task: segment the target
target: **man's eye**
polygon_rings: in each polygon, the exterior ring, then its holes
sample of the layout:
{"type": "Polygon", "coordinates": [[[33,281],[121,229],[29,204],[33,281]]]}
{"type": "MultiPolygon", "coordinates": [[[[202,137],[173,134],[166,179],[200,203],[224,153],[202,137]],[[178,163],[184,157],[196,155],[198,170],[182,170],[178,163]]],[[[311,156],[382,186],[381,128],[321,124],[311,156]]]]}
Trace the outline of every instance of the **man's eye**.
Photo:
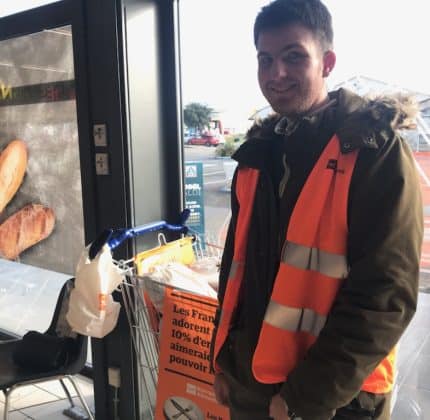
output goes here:
{"type": "Polygon", "coordinates": [[[260,67],[265,67],[265,68],[270,66],[272,62],[272,59],[270,57],[266,56],[262,56],[258,58],[258,63],[260,67]]]}
{"type": "Polygon", "coordinates": [[[287,63],[297,63],[304,59],[304,54],[295,51],[291,51],[283,56],[283,61],[287,63]]]}

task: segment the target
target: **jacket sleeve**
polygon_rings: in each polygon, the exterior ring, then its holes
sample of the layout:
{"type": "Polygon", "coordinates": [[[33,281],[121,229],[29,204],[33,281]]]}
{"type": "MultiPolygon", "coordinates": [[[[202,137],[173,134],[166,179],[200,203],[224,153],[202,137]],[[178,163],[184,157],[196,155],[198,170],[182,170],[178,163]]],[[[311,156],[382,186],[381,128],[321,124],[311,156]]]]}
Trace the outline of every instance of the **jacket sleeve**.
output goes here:
{"type": "Polygon", "coordinates": [[[359,391],[363,382],[396,344],[412,318],[416,310],[423,225],[423,210],[418,179],[412,154],[402,139],[394,137],[377,150],[361,149],[356,165],[350,190],[348,220],[349,229],[348,240],[348,261],[350,268],[349,274],[340,291],[323,329],[304,359],[290,374],[280,390],[290,409],[305,420],[326,420],[331,418],[337,409],[349,403],[359,391]]]}

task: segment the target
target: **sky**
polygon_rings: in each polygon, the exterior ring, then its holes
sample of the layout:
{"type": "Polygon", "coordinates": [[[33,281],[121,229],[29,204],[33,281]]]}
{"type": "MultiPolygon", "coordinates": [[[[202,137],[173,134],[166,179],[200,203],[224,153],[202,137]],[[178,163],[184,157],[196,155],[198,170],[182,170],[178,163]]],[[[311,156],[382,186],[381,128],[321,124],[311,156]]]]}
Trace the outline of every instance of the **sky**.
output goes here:
{"type": "MultiPolygon", "coordinates": [[[[247,125],[247,118],[256,110],[268,105],[259,91],[256,75],[256,52],[253,44],[252,31],[255,16],[267,0],[180,0],[181,61],[183,100],[184,105],[192,101],[202,102],[224,113],[225,126],[235,126],[239,129],[247,125]]],[[[430,0],[337,0],[324,0],[333,17],[335,51],[337,55],[337,65],[328,80],[329,88],[356,75],[371,77],[407,89],[430,94],[430,50],[426,45],[430,37],[430,27],[428,20],[430,13],[430,0]]]]}
{"type": "MultiPolygon", "coordinates": [[[[248,124],[247,119],[254,111],[268,105],[259,91],[256,75],[256,55],[252,37],[252,29],[255,16],[269,0],[179,0],[180,16],[182,84],[183,104],[195,101],[204,103],[223,113],[226,126],[244,128],[248,124]]],[[[430,14],[430,0],[323,0],[332,13],[335,37],[335,51],[337,55],[337,64],[328,81],[329,88],[356,75],[371,77],[404,88],[430,94],[430,50],[426,45],[430,37],[430,26],[428,22],[430,14]]],[[[51,2],[55,0],[0,0],[0,17],[51,2]]]]}

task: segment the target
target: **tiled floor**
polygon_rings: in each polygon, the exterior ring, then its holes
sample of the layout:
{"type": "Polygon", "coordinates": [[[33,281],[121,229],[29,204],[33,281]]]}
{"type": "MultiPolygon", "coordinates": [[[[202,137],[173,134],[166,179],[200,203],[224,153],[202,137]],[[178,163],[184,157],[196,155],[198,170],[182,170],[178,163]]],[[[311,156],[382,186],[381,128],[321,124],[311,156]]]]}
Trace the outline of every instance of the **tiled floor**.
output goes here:
{"type": "MultiPolygon", "coordinates": [[[[35,385],[19,388],[12,393],[9,420],[31,419],[36,420],[52,420],[71,419],[62,414],[63,410],[71,406],[67,399],[59,381],[51,381],[35,385]]],[[[91,381],[83,377],[78,377],[78,385],[92,411],[94,408],[93,385],[91,381]]],[[[81,406],[79,399],[76,397],[76,393],[67,380],[65,382],[72,396],[76,406],[81,406]]],[[[0,418],[3,419],[4,409],[4,395],[0,392],[0,418]]]]}
{"type": "MultiPolygon", "coordinates": [[[[392,420],[430,420],[430,293],[420,293],[417,313],[401,340],[399,350],[397,389],[392,416],[392,420]]],[[[52,381],[32,386],[25,387],[18,389],[12,394],[10,420],[30,419],[37,420],[59,420],[69,418],[62,414],[62,411],[70,406],[58,381],[52,381]]],[[[79,385],[91,409],[94,409],[93,385],[87,378],[79,377],[79,385]]],[[[0,392],[0,420],[3,416],[4,404],[4,396],[0,392]]],[[[76,395],[72,388],[65,381],[72,395],[76,395]]],[[[74,398],[76,405],[80,406],[79,400],[74,398]]]]}
{"type": "Polygon", "coordinates": [[[392,420],[430,420],[430,305],[430,293],[420,293],[417,312],[415,316],[401,340],[399,349],[397,387],[397,397],[396,402],[393,408],[392,420]]]}

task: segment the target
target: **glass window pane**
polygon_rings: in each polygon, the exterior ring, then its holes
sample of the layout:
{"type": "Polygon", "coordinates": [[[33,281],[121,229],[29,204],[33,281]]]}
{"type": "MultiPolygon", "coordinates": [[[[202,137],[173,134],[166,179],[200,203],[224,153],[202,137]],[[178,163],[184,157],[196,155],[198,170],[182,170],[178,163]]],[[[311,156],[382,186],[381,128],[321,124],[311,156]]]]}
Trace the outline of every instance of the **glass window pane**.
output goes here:
{"type": "Polygon", "coordinates": [[[236,163],[229,157],[243,141],[245,133],[252,123],[250,119],[257,109],[265,106],[265,101],[258,89],[256,77],[255,53],[251,38],[253,18],[265,1],[243,2],[181,0],[180,7],[182,87],[184,110],[184,148],[186,184],[185,189],[186,205],[193,211],[190,221],[192,227],[212,243],[223,246],[230,217],[230,186],[236,163]],[[207,118],[206,122],[195,119],[196,112],[207,118]],[[197,176],[193,177],[195,171],[197,176]]]}
{"type": "Polygon", "coordinates": [[[11,39],[0,41],[0,162],[3,156],[3,163],[0,167],[0,180],[10,179],[10,183],[0,183],[4,209],[0,214],[0,274],[0,303],[9,310],[0,312],[0,328],[22,334],[28,329],[43,329],[48,325],[58,292],[64,281],[72,275],[84,242],[83,212],[74,77],[74,70],[71,27],[62,27],[11,39]]]}
{"type": "MultiPolygon", "coordinates": [[[[242,143],[245,133],[255,118],[263,118],[272,112],[257,86],[256,52],[253,42],[253,24],[258,11],[270,0],[180,0],[180,11],[182,91],[183,97],[185,128],[183,132],[186,182],[185,188],[187,205],[194,210],[193,222],[199,232],[223,244],[229,217],[229,184],[235,164],[228,156],[242,143]],[[201,124],[195,116],[199,111],[209,118],[201,124]]],[[[430,337],[428,322],[430,315],[430,80],[430,62],[422,45],[429,35],[427,2],[411,1],[405,15],[405,2],[388,0],[364,0],[360,1],[324,0],[333,17],[337,63],[327,82],[330,91],[342,86],[362,95],[401,92],[415,95],[421,111],[416,131],[402,133],[413,150],[420,177],[425,217],[425,232],[421,264],[418,312],[401,340],[399,355],[399,372],[396,390],[394,394],[393,419],[417,419],[422,417],[430,400],[428,372],[430,337]]]]}

